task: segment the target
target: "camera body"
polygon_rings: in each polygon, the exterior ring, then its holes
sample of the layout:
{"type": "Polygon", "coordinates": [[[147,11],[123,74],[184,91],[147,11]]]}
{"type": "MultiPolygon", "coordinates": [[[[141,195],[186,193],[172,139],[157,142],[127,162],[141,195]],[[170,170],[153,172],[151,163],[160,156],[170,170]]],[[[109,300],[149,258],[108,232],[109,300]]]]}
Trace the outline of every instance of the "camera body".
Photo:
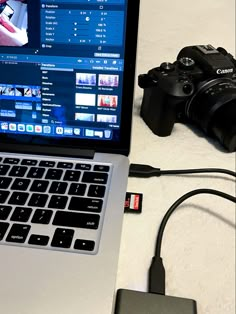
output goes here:
{"type": "Polygon", "coordinates": [[[216,49],[211,45],[198,45],[183,48],[179,53],[175,62],[164,62],[158,67],[152,69],[146,74],[139,75],[138,80],[139,85],[144,91],[140,114],[146,123],[155,134],[159,136],[167,136],[171,134],[175,122],[181,122],[183,123],[194,122],[209,135],[216,137],[230,151],[234,151],[236,146],[236,60],[222,47],[216,49]],[[222,121],[222,119],[230,119],[230,121],[222,121]],[[230,123],[230,129],[226,124],[230,123]],[[235,118],[232,121],[232,114],[235,118]]]}

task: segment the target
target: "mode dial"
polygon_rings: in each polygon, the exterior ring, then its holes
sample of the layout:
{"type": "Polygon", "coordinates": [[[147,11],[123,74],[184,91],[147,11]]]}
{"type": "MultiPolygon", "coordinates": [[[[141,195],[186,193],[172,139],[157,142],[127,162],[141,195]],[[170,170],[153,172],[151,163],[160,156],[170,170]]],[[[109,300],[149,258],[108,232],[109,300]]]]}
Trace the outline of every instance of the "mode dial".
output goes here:
{"type": "Polygon", "coordinates": [[[183,57],[178,60],[179,62],[179,67],[182,69],[186,70],[190,70],[194,67],[195,63],[196,62],[192,59],[188,57],[183,57]]]}

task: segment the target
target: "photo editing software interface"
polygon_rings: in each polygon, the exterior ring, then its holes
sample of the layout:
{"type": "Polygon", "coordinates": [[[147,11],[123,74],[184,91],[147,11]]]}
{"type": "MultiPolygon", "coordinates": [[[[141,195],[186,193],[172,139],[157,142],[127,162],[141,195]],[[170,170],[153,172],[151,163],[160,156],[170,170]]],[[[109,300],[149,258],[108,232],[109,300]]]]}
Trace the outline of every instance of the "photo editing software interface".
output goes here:
{"type": "Polygon", "coordinates": [[[127,0],[4,0],[0,0],[0,133],[61,137],[66,137],[107,140],[119,140],[124,62],[124,48],[127,7],[127,0]]]}

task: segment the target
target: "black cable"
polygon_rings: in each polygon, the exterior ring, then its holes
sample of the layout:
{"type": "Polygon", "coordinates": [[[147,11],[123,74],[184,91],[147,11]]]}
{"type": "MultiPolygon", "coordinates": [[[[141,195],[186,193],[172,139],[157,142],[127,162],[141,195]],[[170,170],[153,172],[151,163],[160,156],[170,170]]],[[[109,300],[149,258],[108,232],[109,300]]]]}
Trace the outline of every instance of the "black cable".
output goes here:
{"type": "Polygon", "coordinates": [[[131,163],[130,165],[129,172],[129,176],[132,177],[139,177],[146,178],[154,176],[169,175],[189,174],[206,173],[221,173],[236,177],[236,172],[227,169],[217,168],[210,168],[190,169],[170,170],[162,170],[159,168],[155,168],[149,165],[139,164],[135,164],[131,163]]]}
{"type": "Polygon", "coordinates": [[[220,191],[211,189],[196,189],[185,194],[178,199],[168,210],[163,218],[159,228],[156,245],[155,256],[160,257],[161,255],[161,244],[165,227],[171,215],[179,205],[187,199],[195,195],[200,194],[211,194],[219,196],[228,200],[232,202],[236,203],[236,198],[230,195],[220,191]]]}
{"type": "Polygon", "coordinates": [[[202,168],[200,169],[191,169],[173,170],[161,170],[161,175],[178,174],[188,174],[205,173],[221,173],[229,175],[236,177],[236,172],[234,172],[230,170],[218,168],[202,168]]]}
{"type": "Polygon", "coordinates": [[[187,199],[195,195],[202,194],[211,194],[219,196],[235,203],[236,203],[236,198],[230,195],[220,191],[211,189],[196,189],[185,194],[178,199],[168,210],[163,218],[159,228],[157,238],[155,252],[155,256],[153,257],[151,265],[149,271],[149,292],[154,293],[161,294],[165,294],[165,270],[162,262],[161,253],[161,247],[164,230],[167,223],[171,215],[179,205],[187,199]]]}
{"type": "MultiPolygon", "coordinates": [[[[227,199],[231,201],[236,203],[236,198],[232,196],[222,192],[216,190],[208,189],[198,189],[185,194],[176,201],[169,209],[164,216],[160,226],[157,237],[155,252],[149,271],[149,293],[165,294],[165,269],[162,261],[161,254],[161,246],[164,230],[168,220],[174,211],[182,202],[191,197],[198,194],[211,194],[219,196],[227,199]]],[[[131,163],[129,170],[129,177],[137,177],[146,178],[154,176],[169,175],[195,174],[200,173],[219,173],[226,174],[231,176],[236,177],[236,172],[230,170],[218,168],[211,168],[191,169],[169,170],[162,170],[159,168],[155,168],[149,165],[141,164],[135,164],[131,163]]]]}

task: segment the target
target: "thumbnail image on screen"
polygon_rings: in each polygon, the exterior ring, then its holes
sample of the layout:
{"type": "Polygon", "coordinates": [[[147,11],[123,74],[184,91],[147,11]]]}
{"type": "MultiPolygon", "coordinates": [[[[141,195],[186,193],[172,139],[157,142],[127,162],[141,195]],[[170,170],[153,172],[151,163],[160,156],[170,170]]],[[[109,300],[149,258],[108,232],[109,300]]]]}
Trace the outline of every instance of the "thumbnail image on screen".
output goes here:
{"type": "Polygon", "coordinates": [[[75,113],[75,120],[84,121],[90,122],[94,122],[95,120],[95,116],[94,114],[80,113],[75,113]]]}
{"type": "Polygon", "coordinates": [[[27,33],[28,23],[27,0],[0,0],[0,46],[18,46],[18,47],[27,45],[28,41],[28,37],[27,33]]]}
{"type": "Polygon", "coordinates": [[[96,95],[94,94],[90,94],[76,93],[75,97],[75,101],[76,105],[83,106],[95,106],[96,99],[96,95]]]}
{"type": "Polygon", "coordinates": [[[97,122],[112,123],[117,123],[117,116],[115,115],[102,115],[98,114],[97,117],[97,122]]]}
{"type": "Polygon", "coordinates": [[[98,84],[99,86],[114,87],[118,87],[119,83],[119,75],[108,75],[100,74],[98,80],[98,84]]]}
{"type": "Polygon", "coordinates": [[[76,85],[87,86],[95,86],[96,84],[96,74],[86,73],[76,73],[76,85]]]}
{"type": "Polygon", "coordinates": [[[26,97],[32,97],[41,98],[41,88],[38,86],[31,86],[13,85],[0,85],[0,99],[3,98],[7,98],[3,96],[26,97]]]}
{"type": "Polygon", "coordinates": [[[111,107],[116,108],[118,104],[118,96],[110,95],[98,95],[98,106],[103,107],[111,107]]]}

